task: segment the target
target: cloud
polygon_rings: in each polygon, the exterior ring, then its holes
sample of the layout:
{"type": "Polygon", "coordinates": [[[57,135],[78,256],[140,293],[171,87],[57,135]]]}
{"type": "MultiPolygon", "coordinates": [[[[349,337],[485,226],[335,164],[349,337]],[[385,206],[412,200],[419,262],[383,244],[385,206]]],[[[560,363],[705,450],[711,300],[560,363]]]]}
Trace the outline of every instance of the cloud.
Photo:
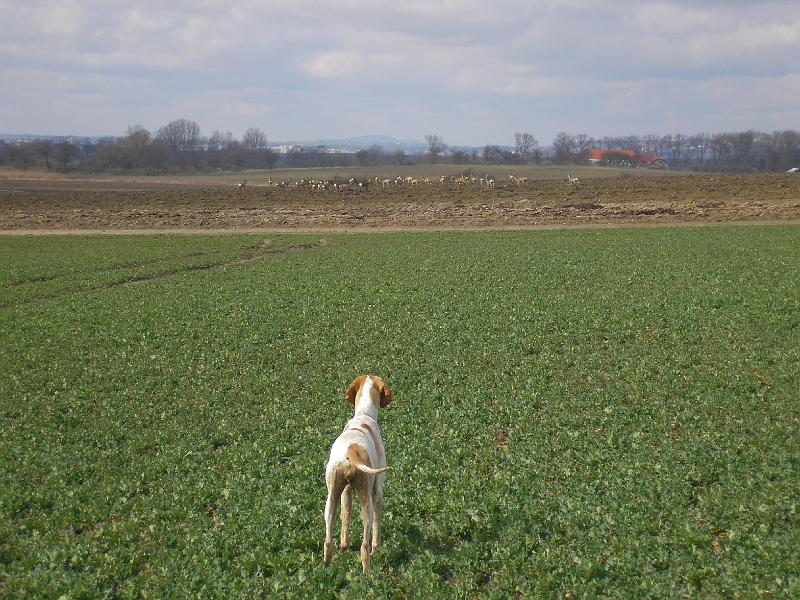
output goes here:
{"type": "Polygon", "coordinates": [[[366,70],[367,57],[355,52],[347,51],[332,50],[320,53],[304,63],[303,68],[311,77],[325,79],[342,78],[347,78],[366,70]]]}
{"type": "Polygon", "coordinates": [[[374,132],[414,138],[435,130],[452,143],[500,141],[523,122],[545,140],[560,129],[581,130],[598,135],[617,133],[620,127],[644,130],[695,128],[705,122],[728,128],[795,126],[793,105],[800,71],[800,19],[793,2],[694,1],[500,0],[489,5],[480,0],[390,0],[200,1],[178,0],[165,5],[146,0],[135,5],[117,0],[33,0],[22,5],[0,0],[0,76],[14,84],[6,87],[0,130],[55,131],[56,122],[39,96],[72,108],[58,111],[59,117],[88,133],[119,133],[134,121],[156,128],[172,117],[195,118],[203,128],[242,130],[259,125],[273,138],[332,137],[374,132]]]}
{"type": "Polygon", "coordinates": [[[275,107],[263,102],[231,101],[222,105],[222,110],[223,114],[236,117],[257,118],[261,118],[268,117],[275,112],[275,107]]]}
{"type": "Polygon", "coordinates": [[[482,69],[475,69],[473,64],[463,65],[454,73],[447,78],[447,86],[462,93],[486,92],[487,90],[494,94],[529,96],[551,96],[563,93],[573,86],[569,80],[560,77],[543,75],[535,68],[525,64],[509,64],[505,62],[497,62],[484,65],[482,69]]]}

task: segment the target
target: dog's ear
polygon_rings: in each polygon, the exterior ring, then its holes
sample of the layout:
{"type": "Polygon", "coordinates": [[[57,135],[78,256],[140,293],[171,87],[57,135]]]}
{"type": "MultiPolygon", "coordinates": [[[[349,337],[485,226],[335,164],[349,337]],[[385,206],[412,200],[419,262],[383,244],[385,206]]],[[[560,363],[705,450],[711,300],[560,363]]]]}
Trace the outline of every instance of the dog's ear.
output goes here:
{"type": "Polygon", "coordinates": [[[355,400],[357,396],[359,390],[367,377],[362,375],[363,376],[356,377],[347,389],[346,392],[346,400],[353,405],[355,405],[355,400]]]}
{"type": "Polygon", "coordinates": [[[381,380],[380,391],[380,407],[383,408],[387,406],[392,400],[392,393],[389,387],[381,380]]]}

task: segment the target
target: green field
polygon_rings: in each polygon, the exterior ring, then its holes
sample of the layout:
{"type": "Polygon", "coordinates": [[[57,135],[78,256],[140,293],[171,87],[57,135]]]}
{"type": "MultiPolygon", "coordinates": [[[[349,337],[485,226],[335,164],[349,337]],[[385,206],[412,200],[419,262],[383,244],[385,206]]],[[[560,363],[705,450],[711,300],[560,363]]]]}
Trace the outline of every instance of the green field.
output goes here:
{"type": "MultiPolygon", "coordinates": [[[[800,464],[800,226],[760,227],[365,234],[321,236],[162,236],[0,237],[0,597],[43,598],[217,597],[480,598],[800,597],[800,531],[797,511],[800,464]],[[389,459],[383,541],[368,576],[361,575],[357,546],[322,567],[324,471],[328,448],[351,414],[343,390],[361,372],[382,375],[395,398],[379,417],[389,459]]],[[[353,539],[360,537],[360,520],[354,516],[353,539]]]]}

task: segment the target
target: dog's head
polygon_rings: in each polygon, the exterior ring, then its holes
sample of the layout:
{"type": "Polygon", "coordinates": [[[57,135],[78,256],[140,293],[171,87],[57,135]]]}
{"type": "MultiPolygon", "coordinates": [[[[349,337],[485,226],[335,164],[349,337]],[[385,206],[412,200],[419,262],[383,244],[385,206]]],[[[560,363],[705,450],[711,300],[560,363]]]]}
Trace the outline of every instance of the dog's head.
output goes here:
{"type": "Polygon", "coordinates": [[[372,385],[369,386],[369,392],[372,400],[376,407],[385,407],[392,401],[392,392],[380,377],[367,375],[363,375],[355,378],[346,391],[346,398],[351,404],[355,405],[361,390],[369,378],[372,385]]]}

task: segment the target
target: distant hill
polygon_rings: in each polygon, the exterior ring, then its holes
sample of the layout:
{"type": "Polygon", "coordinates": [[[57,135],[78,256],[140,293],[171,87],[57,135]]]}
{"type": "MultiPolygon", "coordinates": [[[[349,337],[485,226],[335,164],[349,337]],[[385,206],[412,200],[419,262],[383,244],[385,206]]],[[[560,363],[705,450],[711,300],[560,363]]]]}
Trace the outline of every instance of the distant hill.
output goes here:
{"type": "Polygon", "coordinates": [[[386,150],[392,150],[396,149],[418,151],[422,149],[426,149],[427,145],[422,141],[410,139],[398,139],[391,136],[379,134],[372,134],[345,138],[314,139],[310,140],[276,141],[270,139],[270,145],[290,145],[313,146],[322,146],[333,147],[351,150],[365,149],[373,145],[380,145],[386,150]]]}
{"type": "Polygon", "coordinates": [[[20,134],[0,133],[0,141],[9,142],[25,141],[44,140],[48,140],[59,141],[71,138],[75,141],[79,141],[83,143],[96,143],[100,141],[113,140],[115,136],[100,136],[64,135],[20,134]]]}

